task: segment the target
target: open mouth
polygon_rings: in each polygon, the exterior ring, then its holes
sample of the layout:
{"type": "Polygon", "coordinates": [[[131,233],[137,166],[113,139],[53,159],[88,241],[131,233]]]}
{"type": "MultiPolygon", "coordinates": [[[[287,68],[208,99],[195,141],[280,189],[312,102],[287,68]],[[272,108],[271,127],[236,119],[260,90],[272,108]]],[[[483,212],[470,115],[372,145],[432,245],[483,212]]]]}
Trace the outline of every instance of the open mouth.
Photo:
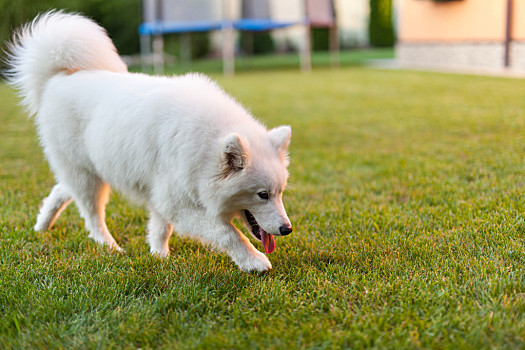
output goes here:
{"type": "Polygon", "coordinates": [[[254,237],[262,242],[264,248],[266,253],[268,254],[273,252],[275,248],[275,241],[273,236],[262,229],[257,222],[252,214],[248,210],[244,210],[244,214],[249,225],[251,233],[254,237]]]}

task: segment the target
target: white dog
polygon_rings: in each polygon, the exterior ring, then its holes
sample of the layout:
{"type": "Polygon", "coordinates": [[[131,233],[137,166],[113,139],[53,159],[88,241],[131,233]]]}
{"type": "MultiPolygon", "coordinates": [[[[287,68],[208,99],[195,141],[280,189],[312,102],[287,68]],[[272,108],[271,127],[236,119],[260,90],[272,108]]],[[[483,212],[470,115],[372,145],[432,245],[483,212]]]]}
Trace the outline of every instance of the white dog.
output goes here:
{"type": "Polygon", "coordinates": [[[196,73],[177,77],[156,77],[129,73],[103,28],[83,16],[58,12],[49,12],[38,17],[15,34],[10,50],[8,75],[10,83],[16,87],[28,112],[34,114],[42,147],[58,182],[44,201],[35,226],[37,232],[49,229],[64,208],[73,200],[77,205],[93,240],[121,250],[105,225],[105,207],[112,187],[137,202],[146,205],[150,212],[147,237],[152,253],[167,257],[169,253],[168,242],[173,230],[202,240],[227,253],[240,268],[247,271],[266,271],[272,267],[267,257],[255,249],[249,240],[230,223],[235,216],[241,216],[253,236],[262,242],[266,253],[271,253],[275,246],[274,237],[290,234],[293,229],[282,202],[282,194],[287,182],[287,151],[291,135],[291,127],[283,126],[268,131],[238,103],[207,78],[196,73]]]}

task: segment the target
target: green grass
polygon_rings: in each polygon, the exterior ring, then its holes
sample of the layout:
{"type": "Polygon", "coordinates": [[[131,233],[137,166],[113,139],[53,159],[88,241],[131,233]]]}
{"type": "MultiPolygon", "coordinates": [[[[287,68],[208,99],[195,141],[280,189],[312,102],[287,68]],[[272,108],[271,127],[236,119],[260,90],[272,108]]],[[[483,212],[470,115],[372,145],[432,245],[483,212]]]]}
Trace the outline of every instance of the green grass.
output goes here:
{"type": "Polygon", "coordinates": [[[0,286],[0,348],[156,348],[177,349],[214,348],[243,349],[346,348],[524,349],[525,345],[525,100],[522,80],[344,67],[340,69],[317,69],[306,75],[293,70],[245,72],[229,79],[216,75],[218,82],[270,127],[285,123],[293,125],[289,187],[284,200],[295,229],[293,235],[276,240],[277,249],[270,256],[274,269],[263,275],[241,273],[227,257],[177,235],[170,240],[171,256],[166,262],[149,256],[145,242],[146,212],[114,194],[107,210],[108,225],[126,254],[113,253],[90,241],[74,205],[67,209],[50,232],[40,234],[32,231],[39,204],[55,182],[39,149],[34,125],[17,109],[12,91],[0,84],[0,191],[1,195],[0,286]]]}

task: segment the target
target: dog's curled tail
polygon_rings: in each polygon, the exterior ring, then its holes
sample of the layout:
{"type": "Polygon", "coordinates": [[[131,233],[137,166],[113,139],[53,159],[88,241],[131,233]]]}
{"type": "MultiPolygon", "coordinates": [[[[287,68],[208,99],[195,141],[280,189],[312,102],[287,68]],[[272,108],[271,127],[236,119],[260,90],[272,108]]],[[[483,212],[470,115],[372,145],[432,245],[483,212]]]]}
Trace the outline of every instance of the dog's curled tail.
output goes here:
{"type": "Polygon", "coordinates": [[[105,70],[117,72],[127,72],[127,67],[118,55],[115,47],[105,30],[93,21],[78,14],[70,14],[59,11],[51,11],[40,15],[14,33],[12,42],[8,45],[7,60],[8,68],[5,74],[9,83],[17,89],[22,99],[21,103],[31,115],[37,112],[44,87],[48,80],[60,72],[71,74],[80,70],[105,70]]]}

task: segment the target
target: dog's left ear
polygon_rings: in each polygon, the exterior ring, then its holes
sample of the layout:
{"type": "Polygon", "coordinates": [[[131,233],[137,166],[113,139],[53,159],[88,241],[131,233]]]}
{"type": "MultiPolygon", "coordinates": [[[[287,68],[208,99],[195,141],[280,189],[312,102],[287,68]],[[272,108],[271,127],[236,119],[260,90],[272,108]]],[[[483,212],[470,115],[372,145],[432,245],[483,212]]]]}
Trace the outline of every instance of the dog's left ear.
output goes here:
{"type": "Polygon", "coordinates": [[[273,129],[269,131],[268,135],[270,140],[272,144],[279,153],[286,155],[291,138],[291,126],[281,126],[273,129]]]}
{"type": "Polygon", "coordinates": [[[245,168],[247,164],[248,154],[248,147],[247,143],[241,136],[236,133],[232,133],[226,137],[223,141],[222,152],[222,157],[223,157],[221,169],[221,176],[225,178],[234,173],[239,172],[245,168]]]}

